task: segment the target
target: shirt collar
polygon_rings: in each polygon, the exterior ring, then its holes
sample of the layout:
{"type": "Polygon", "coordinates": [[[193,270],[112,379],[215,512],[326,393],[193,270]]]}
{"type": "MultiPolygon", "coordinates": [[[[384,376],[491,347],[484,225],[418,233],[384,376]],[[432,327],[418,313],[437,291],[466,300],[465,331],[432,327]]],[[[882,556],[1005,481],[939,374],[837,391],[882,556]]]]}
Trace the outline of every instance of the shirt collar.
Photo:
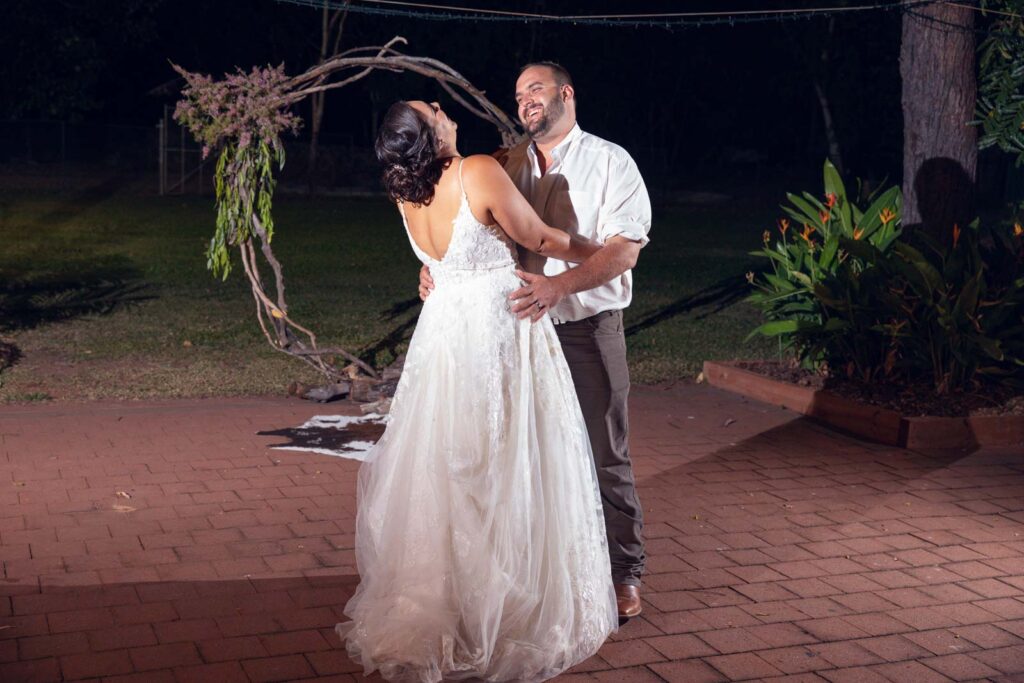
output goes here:
{"type": "MultiPolygon", "coordinates": [[[[565,150],[577,139],[582,135],[582,131],[577,121],[562,141],[552,149],[551,154],[553,158],[559,158],[563,155],[565,150]]],[[[528,153],[535,159],[537,153],[536,148],[536,143],[532,141],[527,146],[528,153]]]]}

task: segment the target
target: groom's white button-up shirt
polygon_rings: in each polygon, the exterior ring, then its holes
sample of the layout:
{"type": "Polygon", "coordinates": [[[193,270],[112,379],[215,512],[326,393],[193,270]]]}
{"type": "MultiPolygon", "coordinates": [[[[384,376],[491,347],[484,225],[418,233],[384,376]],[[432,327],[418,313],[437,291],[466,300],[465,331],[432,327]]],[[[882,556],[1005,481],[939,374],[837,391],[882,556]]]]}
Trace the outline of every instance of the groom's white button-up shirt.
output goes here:
{"type": "MultiPolygon", "coordinates": [[[[576,125],[562,142],[551,151],[551,165],[542,176],[533,141],[527,141],[511,149],[504,166],[515,184],[546,223],[552,226],[602,243],[617,235],[646,245],[651,222],[651,209],[649,195],[635,162],[625,150],[619,146],[583,131],[576,125]]],[[[604,311],[622,309],[630,305],[632,294],[632,273],[628,270],[619,277],[596,288],[568,296],[550,311],[551,318],[557,322],[577,321],[604,311]]],[[[576,265],[521,250],[522,265],[528,271],[553,277],[576,265]]]]}

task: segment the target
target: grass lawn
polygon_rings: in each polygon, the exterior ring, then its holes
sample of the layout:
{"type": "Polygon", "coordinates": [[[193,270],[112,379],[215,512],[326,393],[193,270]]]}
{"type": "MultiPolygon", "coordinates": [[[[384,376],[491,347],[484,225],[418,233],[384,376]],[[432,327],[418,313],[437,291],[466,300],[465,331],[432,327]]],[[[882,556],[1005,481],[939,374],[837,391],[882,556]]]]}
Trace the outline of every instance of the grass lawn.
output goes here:
{"type": "MultiPolygon", "coordinates": [[[[16,362],[0,374],[0,401],[246,395],[283,392],[289,380],[318,381],[301,363],[271,349],[256,325],[254,305],[240,267],[225,283],[214,279],[205,269],[204,246],[212,231],[214,212],[211,197],[153,197],[100,187],[88,193],[0,191],[0,339],[16,362]]],[[[762,230],[773,217],[772,206],[759,214],[734,208],[656,207],[651,245],[643,251],[635,276],[635,299],[626,316],[633,380],[645,384],[693,378],[703,360],[771,355],[768,341],[743,342],[758,321],[757,311],[741,301],[746,292],[743,274],[754,262],[746,253],[758,246],[762,230]]],[[[315,199],[284,196],[277,198],[275,251],[284,265],[292,316],[316,331],[322,344],[337,344],[386,362],[403,347],[420,306],[415,298],[418,263],[410,251],[397,214],[383,199],[315,199]]]]}

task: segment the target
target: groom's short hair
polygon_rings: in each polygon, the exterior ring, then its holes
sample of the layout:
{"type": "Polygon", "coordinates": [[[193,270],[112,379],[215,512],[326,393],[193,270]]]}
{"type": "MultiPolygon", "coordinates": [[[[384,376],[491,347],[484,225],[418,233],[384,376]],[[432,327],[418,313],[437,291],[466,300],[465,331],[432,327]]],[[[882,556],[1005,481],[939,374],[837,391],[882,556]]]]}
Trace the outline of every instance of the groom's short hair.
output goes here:
{"type": "Polygon", "coordinates": [[[517,74],[517,78],[523,74],[528,69],[535,67],[545,67],[551,70],[558,86],[568,85],[574,88],[573,81],[571,75],[567,69],[561,65],[553,61],[540,61],[528,63],[522,66],[517,74]]]}

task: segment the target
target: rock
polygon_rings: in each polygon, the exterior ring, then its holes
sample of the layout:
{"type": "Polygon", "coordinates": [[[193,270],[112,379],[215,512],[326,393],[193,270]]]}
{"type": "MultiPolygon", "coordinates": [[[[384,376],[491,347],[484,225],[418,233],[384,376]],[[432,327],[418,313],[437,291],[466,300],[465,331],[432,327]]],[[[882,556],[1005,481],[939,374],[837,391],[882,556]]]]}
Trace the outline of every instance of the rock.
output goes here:
{"type": "Polygon", "coordinates": [[[321,403],[342,398],[350,392],[350,385],[346,382],[341,382],[307,389],[301,396],[304,399],[316,401],[321,403]]]}
{"type": "Polygon", "coordinates": [[[363,376],[357,376],[352,378],[351,383],[351,388],[349,396],[350,399],[357,402],[369,402],[377,399],[369,398],[369,393],[374,385],[378,380],[363,376]]]}
{"type": "Polygon", "coordinates": [[[405,358],[405,354],[401,354],[396,358],[394,362],[383,371],[382,376],[382,380],[395,380],[399,378],[404,368],[405,358]]]}
{"type": "Polygon", "coordinates": [[[398,379],[393,379],[378,383],[372,387],[368,394],[370,400],[378,400],[384,398],[389,398],[393,397],[397,389],[398,379]]]}
{"type": "Polygon", "coordinates": [[[389,413],[392,401],[392,398],[383,398],[377,401],[360,405],[360,410],[363,415],[373,413],[384,415],[389,413]]]}
{"type": "Polygon", "coordinates": [[[394,395],[398,383],[398,379],[392,379],[384,381],[363,377],[359,377],[352,380],[350,398],[355,401],[363,403],[379,401],[382,398],[388,398],[394,395]]]}

